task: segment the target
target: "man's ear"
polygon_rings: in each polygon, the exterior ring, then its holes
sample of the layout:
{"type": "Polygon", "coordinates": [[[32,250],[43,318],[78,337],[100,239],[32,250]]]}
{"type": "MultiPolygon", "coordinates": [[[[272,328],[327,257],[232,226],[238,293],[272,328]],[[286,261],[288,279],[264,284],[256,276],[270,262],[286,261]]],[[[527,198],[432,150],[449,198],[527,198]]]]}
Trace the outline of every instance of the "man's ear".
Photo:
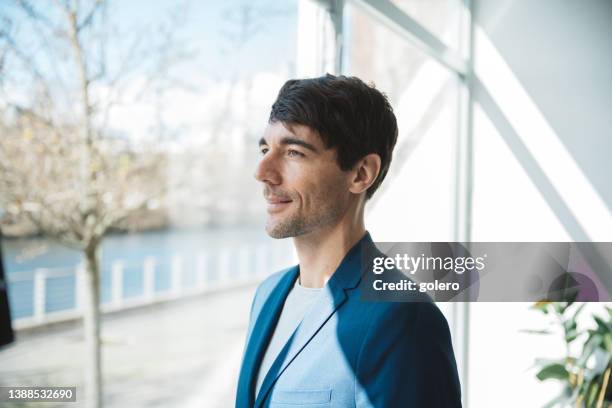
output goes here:
{"type": "Polygon", "coordinates": [[[381,160],[379,155],[375,153],[372,153],[365,156],[358,161],[353,168],[353,177],[351,181],[349,191],[356,194],[359,194],[367,190],[375,181],[380,172],[381,164],[381,160]]]}

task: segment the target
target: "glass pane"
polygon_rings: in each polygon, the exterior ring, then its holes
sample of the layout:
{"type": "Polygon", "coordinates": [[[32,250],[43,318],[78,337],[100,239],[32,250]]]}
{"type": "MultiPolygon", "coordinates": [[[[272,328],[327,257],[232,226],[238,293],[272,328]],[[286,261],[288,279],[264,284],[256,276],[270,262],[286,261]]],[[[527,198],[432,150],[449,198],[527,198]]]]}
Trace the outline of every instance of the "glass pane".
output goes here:
{"type": "Polygon", "coordinates": [[[457,50],[461,45],[461,25],[462,13],[464,10],[464,1],[460,0],[391,0],[395,5],[427,29],[447,45],[457,50]]]}
{"type": "Polygon", "coordinates": [[[382,241],[452,241],[453,184],[454,180],[454,147],[457,131],[457,106],[459,85],[456,76],[423,53],[397,34],[383,26],[357,7],[349,7],[351,37],[348,46],[349,73],[371,82],[388,95],[398,120],[399,136],[390,170],[385,180],[368,205],[367,220],[375,239],[382,241]]]}
{"type": "MultiPolygon", "coordinates": [[[[291,242],[269,239],[263,227],[265,211],[261,188],[252,176],[259,154],[257,143],[267,123],[269,109],[283,83],[295,74],[298,0],[279,2],[272,0],[98,2],[94,0],[75,2],[14,2],[0,8],[0,55],[0,213],[3,217],[2,244],[13,324],[18,330],[16,343],[0,352],[0,385],[76,385],[82,401],[88,361],[82,318],[83,295],[87,292],[79,275],[85,252],[66,245],[65,229],[83,230],[89,213],[102,229],[103,214],[110,222],[98,245],[99,291],[102,320],[103,399],[107,407],[150,406],[232,406],[254,289],[267,275],[294,264],[291,242]],[[27,217],[20,205],[27,200],[30,209],[39,210],[53,202],[48,221],[43,227],[27,217]],[[82,55],[80,61],[69,38],[72,11],[77,17],[82,55]],[[84,134],[93,140],[89,151],[84,134]],[[80,81],[80,74],[87,76],[87,85],[80,81]],[[82,107],[88,97],[88,110],[82,107]]],[[[88,239],[75,232],[69,239],[88,239]]]]}

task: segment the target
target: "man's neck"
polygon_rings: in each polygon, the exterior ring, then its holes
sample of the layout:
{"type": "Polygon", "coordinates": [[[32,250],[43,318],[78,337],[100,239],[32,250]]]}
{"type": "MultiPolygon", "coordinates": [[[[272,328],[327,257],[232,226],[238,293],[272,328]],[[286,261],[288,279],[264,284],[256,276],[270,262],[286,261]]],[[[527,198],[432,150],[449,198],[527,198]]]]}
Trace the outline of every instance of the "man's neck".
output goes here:
{"type": "Polygon", "coordinates": [[[321,229],[302,236],[294,237],[294,243],[299,261],[300,271],[299,277],[301,286],[313,288],[318,288],[323,287],[335,271],[349,250],[363,237],[366,232],[363,221],[363,216],[355,222],[346,223],[341,223],[327,229],[321,229]]]}

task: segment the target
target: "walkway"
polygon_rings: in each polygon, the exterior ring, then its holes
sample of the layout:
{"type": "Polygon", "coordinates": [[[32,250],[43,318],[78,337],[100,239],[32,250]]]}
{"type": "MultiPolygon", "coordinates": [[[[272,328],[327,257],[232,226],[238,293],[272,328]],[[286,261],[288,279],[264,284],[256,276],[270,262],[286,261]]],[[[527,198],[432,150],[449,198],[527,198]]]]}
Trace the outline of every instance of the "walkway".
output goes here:
{"type": "MultiPolygon", "coordinates": [[[[103,318],[102,329],[103,347],[104,395],[105,407],[186,407],[233,407],[236,382],[243,349],[250,305],[255,287],[251,286],[205,294],[193,298],[107,315],[103,318]]],[[[59,404],[45,403],[45,407],[62,407],[75,408],[84,406],[78,400],[83,394],[83,363],[84,343],[80,323],[69,323],[19,334],[17,341],[12,345],[0,350],[0,385],[77,386],[77,402],[59,404]]],[[[39,403],[25,406],[41,407],[39,403]]],[[[8,407],[24,406],[5,404],[8,407]]]]}

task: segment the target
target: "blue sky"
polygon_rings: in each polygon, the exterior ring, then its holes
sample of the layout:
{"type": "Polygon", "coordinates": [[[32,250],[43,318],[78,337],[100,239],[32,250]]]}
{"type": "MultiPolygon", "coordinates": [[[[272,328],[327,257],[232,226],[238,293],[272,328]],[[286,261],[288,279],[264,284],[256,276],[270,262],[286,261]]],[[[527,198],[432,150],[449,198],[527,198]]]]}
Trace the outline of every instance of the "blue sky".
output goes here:
{"type": "MultiPolygon", "coordinates": [[[[173,64],[170,71],[173,79],[179,78],[190,90],[184,93],[174,85],[168,88],[171,92],[164,100],[164,115],[177,126],[186,122],[193,123],[203,117],[222,102],[229,83],[240,83],[247,79],[275,76],[271,83],[253,85],[255,103],[268,108],[269,102],[282,83],[278,77],[287,78],[295,73],[297,25],[297,0],[278,1],[274,0],[190,0],[186,1],[156,0],[109,1],[105,27],[118,27],[120,33],[107,49],[109,73],[115,72],[120,66],[137,33],[148,32],[146,28],[157,28],[162,22],[179,21],[172,28],[178,39],[178,44],[193,52],[194,56],[179,64],[173,64]],[[239,35],[241,27],[239,16],[248,6],[257,30],[250,30],[238,49],[230,37],[239,35]],[[174,14],[179,14],[176,21],[169,17],[174,14]]],[[[73,85],[76,73],[72,64],[63,59],[71,49],[66,45],[63,58],[61,52],[50,54],[44,51],[40,37],[22,11],[4,0],[0,0],[0,16],[8,15],[15,20],[14,34],[27,53],[31,54],[44,76],[50,79],[64,78],[54,84],[66,82],[73,85]]],[[[127,107],[114,113],[124,112],[113,123],[125,134],[133,136],[150,133],[149,127],[154,126],[154,107],[151,101],[127,107]]],[[[28,76],[21,76],[18,64],[12,67],[13,87],[7,87],[8,99],[27,98],[32,87],[22,85],[28,76]]],[[[132,92],[145,77],[146,65],[141,64],[117,87],[132,92]]],[[[40,0],[32,4],[53,23],[60,17],[51,0],[40,0]]],[[[58,85],[54,96],[58,106],[66,106],[66,113],[71,112],[71,105],[76,99],[58,85]]],[[[85,42],[87,52],[94,56],[98,55],[97,42],[85,42]]],[[[145,48],[150,49],[159,35],[154,30],[150,42],[145,38],[145,48]]],[[[104,87],[94,90],[104,100],[104,87]]],[[[83,9],[88,10],[89,1],[81,0],[83,9]]],[[[235,100],[235,106],[240,107],[241,100],[235,100]]],[[[243,91],[234,97],[241,99],[243,91]]]]}
{"type": "Polygon", "coordinates": [[[165,0],[148,1],[144,0],[121,1],[114,5],[118,13],[129,24],[143,24],[154,21],[160,21],[172,11],[184,13],[183,25],[179,28],[179,34],[187,43],[189,47],[196,50],[199,56],[197,65],[209,75],[222,79],[235,72],[242,74],[264,71],[277,70],[279,66],[295,63],[295,51],[297,23],[297,0],[283,1],[263,0],[224,0],[184,1],[180,2],[165,0]],[[246,4],[251,7],[257,29],[254,35],[250,35],[239,52],[231,52],[232,42],[227,34],[236,33],[241,29],[237,19],[246,4]]]}
{"type": "MultiPolygon", "coordinates": [[[[138,31],[146,26],[157,27],[160,23],[170,21],[170,15],[178,14],[179,26],[173,27],[182,43],[190,50],[194,51],[197,57],[189,61],[187,75],[204,75],[216,81],[230,78],[236,75],[240,77],[263,71],[276,71],[280,68],[294,67],[297,21],[297,0],[280,1],[270,0],[187,0],[180,1],[164,0],[140,0],[118,1],[110,1],[109,15],[112,24],[118,26],[122,29],[138,31]],[[239,33],[241,25],[238,19],[245,7],[250,8],[253,25],[258,28],[246,37],[239,51],[234,47],[230,35],[239,33]]],[[[16,12],[11,3],[0,0],[0,15],[5,13],[14,18],[22,39],[30,35],[35,35],[22,12],[16,12]]],[[[57,18],[49,1],[38,1],[32,3],[36,9],[53,19],[57,18]]],[[[82,1],[86,6],[88,1],[82,1]]],[[[126,36],[126,46],[129,40],[126,36]]]]}

